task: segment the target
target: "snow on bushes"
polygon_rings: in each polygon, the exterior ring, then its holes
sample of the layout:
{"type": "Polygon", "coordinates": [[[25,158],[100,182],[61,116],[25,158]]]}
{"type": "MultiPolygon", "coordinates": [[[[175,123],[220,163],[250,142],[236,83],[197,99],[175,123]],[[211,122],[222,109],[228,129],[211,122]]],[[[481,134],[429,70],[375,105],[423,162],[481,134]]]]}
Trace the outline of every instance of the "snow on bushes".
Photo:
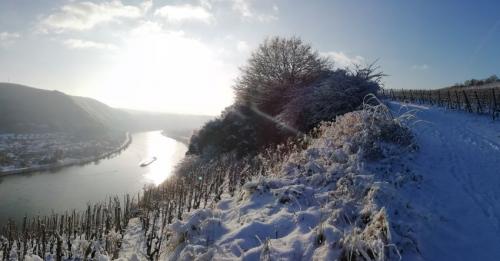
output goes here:
{"type": "Polygon", "coordinates": [[[377,71],[377,67],[369,66],[352,70],[339,69],[326,71],[313,83],[298,89],[293,93],[291,101],[286,104],[278,116],[285,124],[301,131],[306,132],[315,127],[321,122],[334,120],[338,116],[357,109],[363,105],[364,99],[368,94],[376,94],[380,88],[380,81],[383,74],[377,71]]]}
{"type": "MultiPolygon", "coordinates": [[[[397,189],[405,182],[411,182],[411,178],[402,179],[399,174],[387,174],[390,161],[410,150],[414,149],[412,135],[397,119],[393,119],[385,106],[368,106],[363,110],[349,113],[339,117],[335,123],[323,123],[316,131],[315,138],[309,138],[303,147],[295,146],[287,155],[277,151],[276,161],[268,166],[264,172],[246,183],[234,198],[225,193],[212,209],[200,209],[168,226],[173,238],[168,243],[171,250],[162,258],[173,260],[206,260],[210,259],[225,260],[239,259],[246,260],[312,260],[399,260],[401,255],[407,256],[418,255],[418,248],[407,229],[399,229],[405,225],[397,221],[398,229],[393,229],[392,213],[405,212],[404,202],[398,202],[397,189]]],[[[269,155],[265,158],[274,158],[269,155]]]]}

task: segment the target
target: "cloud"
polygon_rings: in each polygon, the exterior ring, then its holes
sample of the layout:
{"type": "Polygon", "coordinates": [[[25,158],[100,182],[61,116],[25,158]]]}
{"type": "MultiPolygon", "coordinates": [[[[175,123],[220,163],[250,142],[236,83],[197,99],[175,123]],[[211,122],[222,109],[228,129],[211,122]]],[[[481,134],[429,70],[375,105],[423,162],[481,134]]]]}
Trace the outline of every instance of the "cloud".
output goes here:
{"type": "Polygon", "coordinates": [[[2,32],[0,32],[0,47],[7,47],[15,43],[16,40],[22,36],[18,33],[2,32]]]}
{"type": "Polygon", "coordinates": [[[413,65],[411,68],[414,70],[418,70],[423,71],[429,69],[429,66],[426,64],[422,64],[420,65],[413,65]]]}
{"type": "Polygon", "coordinates": [[[141,8],[144,14],[145,13],[146,13],[152,8],[153,4],[153,0],[144,0],[144,2],[140,4],[141,8]]]}
{"type": "Polygon", "coordinates": [[[250,51],[250,47],[248,43],[244,41],[239,41],[237,44],[237,50],[240,52],[248,52],[250,51]]]}
{"type": "Polygon", "coordinates": [[[275,4],[274,3],[272,7],[274,12],[279,12],[279,9],[277,5],[275,4]]]}
{"type": "Polygon", "coordinates": [[[334,67],[339,68],[351,68],[356,65],[360,65],[364,63],[365,62],[365,58],[361,56],[357,55],[357,56],[350,57],[344,53],[342,52],[338,52],[333,51],[329,52],[323,53],[323,55],[330,58],[334,63],[334,67]]]}
{"type": "Polygon", "coordinates": [[[238,12],[244,17],[250,17],[254,16],[253,12],[250,10],[250,6],[249,1],[245,0],[232,0],[233,4],[232,6],[233,10],[237,11],[238,12]]]}
{"type": "Polygon", "coordinates": [[[78,39],[68,39],[63,42],[63,43],[67,48],[74,49],[89,49],[108,50],[113,51],[118,49],[115,45],[84,40],[78,39]]]}
{"type": "Polygon", "coordinates": [[[81,31],[91,29],[99,24],[111,22],[116,22],[122,19],[132,19],[141,17],[151,6],[152,1],[145,1],[139,6],[125,5],[119,0],[113,0],[96,3],[86,1],[82,2],[72,2],[63,6],[56,12],[47,16],[40,21],[39,28],[41,32],[46,32],[51,31],[59,33],[65,31],[72,30],[81,31]]]}
{"type": "Polygon", "coordinates": [[[199,0],[200,5],[205,8],[210,9],[212,9],[212,5],[211,1],[214,1],[212,0],[199,0]]]}
{"type": "Polygon", "coordinates": [[[202,4],[209,7],[212,7],[212,3],[215,4],[221,3],[225,4],[229,4],[231,9],[239,15],[241,16],[242,20],[249,21],[269,22],[273,21],[278,20],[279,9],[276,4],[270,4],[270,1],[262,1],[257,3],[264,6],[260,6],[257,9],[253,0],[201,0],[202,4]],[[271,10],[266,13],[261,10],[271,10]]]}
{"type": "Polygon", "coordinates": [[[252,5],[251,0],[231,0],[233,3],[232,9],[238,12],[239,12],[241,16],[245,19],[250,20],[256,20],[260,22],[268,22],[278,20],[278,18],[279,8],[274,3],[272,6],[272,12],[267,14],[262,13],[254,11],[254,9],[252,5]]]}
{"type": "Polygon", "coordinates": [[[208,24],[212,23],[214,20],[214,16],[205,8],[201,6],[195,6],[186,4],[184,5],[167,5],[160,8],[155,11],[155,16],[161,17],[166,19],[169,23],[178,24],[185,22],[189,22],[193,21],[208,24]]]}

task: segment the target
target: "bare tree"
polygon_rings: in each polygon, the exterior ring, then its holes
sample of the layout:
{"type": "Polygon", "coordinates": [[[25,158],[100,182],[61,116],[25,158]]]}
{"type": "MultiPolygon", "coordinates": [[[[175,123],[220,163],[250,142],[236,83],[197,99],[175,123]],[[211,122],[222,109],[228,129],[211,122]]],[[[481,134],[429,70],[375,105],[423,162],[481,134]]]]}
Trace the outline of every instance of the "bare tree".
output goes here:
{"type": "Polygon", "coordinates": [[[287,94],[292,90],[301,86],[305,86],[315,80],[320,74],[324,70],[330,69],[331,65],[328,59],[320,57],[317,51],[314,51],[310,45],[305,43],[298,37],[285,38],[277,37],[272,37],[265,40],[252,54],[247,66],[241,68],[241,76],[238,80],[234,88],[236,92],[237,101],[246,105],[256,106],[262,111],[271,115],[275,115],[280,112],[282,106],[288,102],[289,98],[287,94]]]}

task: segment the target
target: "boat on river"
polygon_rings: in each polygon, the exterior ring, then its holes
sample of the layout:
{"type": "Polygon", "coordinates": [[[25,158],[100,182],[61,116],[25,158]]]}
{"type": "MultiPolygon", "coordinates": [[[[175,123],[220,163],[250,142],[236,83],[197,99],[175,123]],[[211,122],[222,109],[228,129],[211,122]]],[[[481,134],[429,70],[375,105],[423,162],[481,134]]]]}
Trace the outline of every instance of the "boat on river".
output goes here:
{"type": "Polygon", "coordinates": [[[152,158],[146,160],[140,163],[140,167],[145,167],[151,164],[158,159],[156,157],[152,157],[152,158]]]}

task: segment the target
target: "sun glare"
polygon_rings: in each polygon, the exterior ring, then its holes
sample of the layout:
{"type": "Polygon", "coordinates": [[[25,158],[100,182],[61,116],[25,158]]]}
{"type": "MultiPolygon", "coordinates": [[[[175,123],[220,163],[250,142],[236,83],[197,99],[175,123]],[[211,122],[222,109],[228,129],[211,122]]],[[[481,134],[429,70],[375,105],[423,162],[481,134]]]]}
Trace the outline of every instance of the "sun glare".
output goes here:
{"type": "Polygon", "coordinates": [[[106,98],[121,106],[125,106],[129,108],[145,108],[149,110],[163,111],[167,110],[182,112],[216,114],[225,106],[232,102],[232,94],[230,87],[234,74],[234,70],[228,68],[218,57],[216,52],[207,45],[196,39],[190,38],[179,32],[169,32],[161,31],[153,25],[146,25],[132,32],[123,49],[116,57],[116,65],[110,75],[104,91],[106,98]]]}
{"type": "Polygon", "coordinates": [[[152,135],[148,135],[147,148],[147,156],[144,160],[149,160],[153,158],[157,159],[151,164],[147,166],[148,170],[144,177],[147,181],[159,186],[164,181],[171,175],[175,166],[175,162],[178,162],[186,152],[187,148],[170,138],[165,138],[159,131],[152,135]]]}

